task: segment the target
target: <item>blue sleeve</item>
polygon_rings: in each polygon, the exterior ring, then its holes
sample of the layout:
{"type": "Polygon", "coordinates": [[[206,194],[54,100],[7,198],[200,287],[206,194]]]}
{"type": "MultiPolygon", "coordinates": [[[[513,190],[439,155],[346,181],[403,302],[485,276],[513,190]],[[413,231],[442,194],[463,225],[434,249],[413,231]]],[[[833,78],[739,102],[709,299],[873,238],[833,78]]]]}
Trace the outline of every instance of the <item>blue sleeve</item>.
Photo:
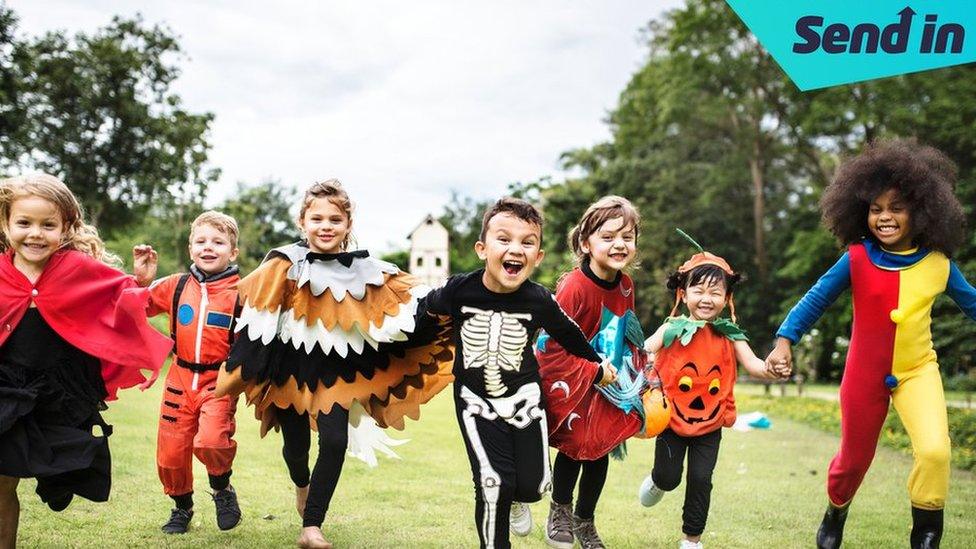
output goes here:
{"type": "Polygon", "coordinates": [[[777,332],[776,336],[788,339],[795,344],[812,326],[843,291],[850,287],[850,261],[848,253],[845,253],[816,283],[792,309],[777,332]]]}
{"type": "Polygon", "coordinates": [[[953,299],[956,303],[970,319],[976,320],[976,289],[966,279],[959,268],[954,262],[950,262],[950,272],[947,283],[946,292],[949,297],[953,299]]]}

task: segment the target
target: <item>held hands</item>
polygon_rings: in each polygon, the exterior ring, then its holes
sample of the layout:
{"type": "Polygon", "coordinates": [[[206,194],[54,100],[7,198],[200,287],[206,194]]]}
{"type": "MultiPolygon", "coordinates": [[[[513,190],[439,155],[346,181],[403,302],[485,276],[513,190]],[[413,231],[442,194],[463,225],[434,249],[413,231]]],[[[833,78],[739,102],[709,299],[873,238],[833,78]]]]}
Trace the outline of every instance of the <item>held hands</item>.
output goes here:
{"type": "Polygon", "coordinates": [[[138,284],[143,287],[147,286],[155,279],[158,266],[158,253],[149,245],[135,245],[132,250],[133,258],[133,274],[138,284]]]}
{"type": "Polygon", "coordinates": [[[601,364],[602,376],[598,384],[601,387],[605,387],[616,381],[617,375],[617,371],[608,358],[604,360],[601,364]]]}
{"type": "Polygon", "coordinates": [[[771,377],[788,378],[792,372],[792,361],[791,342],[787,339],[781,337],[777,339],[774,348],[767,357],[765,361],[765,371],[771,377]]]}

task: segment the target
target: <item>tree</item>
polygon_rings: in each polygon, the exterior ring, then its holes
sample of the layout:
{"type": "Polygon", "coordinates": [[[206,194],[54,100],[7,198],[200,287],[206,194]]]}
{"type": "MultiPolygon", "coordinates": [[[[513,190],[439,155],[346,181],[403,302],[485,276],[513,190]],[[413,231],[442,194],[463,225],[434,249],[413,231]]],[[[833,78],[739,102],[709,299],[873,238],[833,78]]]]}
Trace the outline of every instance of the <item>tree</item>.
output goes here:
{"type": "Polygon", "coordinates": [[[137,220],[152,210],[151,205],[167,194],[175,196],[204,195],[207,184],[215,180],[219,171],[206,167],[209,149],[208,134],[213,114],[194,114],[183,108],[180,97],[169,89],[180,69],[169,61],[180,57],[181,49],[171,31],[158,25],[146,28],[140,18],[126,19],[116,17],[108,26],[91,34],[79,33],[70,38],[61,32],[51,32],[38,38],[14,44],[15,73],[22,80],[15,86],[26,117],[18,121],[23,127],[13,133],[18,142],[11,145],[14,151],[26,151],[15,163],[19,170],[40,170],[61,176],[86,207],[88,216],[107,236],[137,220]]]}
{"type": "MultiPolygon", "coordinates": [[[[821,227],[818,200],[840,160],[859,151],[871,139],[911,135],[946,152],[960,167],[959,193],[972,225],[976,193],[976,102],[958,100],[976,96],[976,71],[971,65],[802,93],[793,86],[728,7],[719,0],[688,0],[686,4],[648,25],[648,59],[627,84],[608,119],[613,139],[592,148],[567,151],[561,159],[574,176],[541,192],[547,215],[547,264],[568,270],[571,258],[562,239],[590,202],[607,193],[630,197],[644,217],[639,246],[640,265],[633,270],[641,319],[652,327],[671,310],[672,298],[663,288],[663,279],[693,251],[673,230],[683,228],[747,275],[736,296],[737,312],[757,351],[763,353],[786,312],[842,253],[839,243],[821,227]]],[[[825,379],[839,378],[850,329],[850,296],[844,296],[825,314],[801,350],[811,372],[825,379]]],[[[972,367],[976,344],[976,327],[943,298],[937,305],[934,335],[943,365],[951,372],[972,367]]],[[[971,240],[954,258],[970,276],[976,276],[976,241],[971,240]]]]}
{"type": "Polygon", "coordinates": [[[21,49],[16,38],[17,19],[15,14],[0,3],[0,171],[6,171],[23,153],[22,147],[25,113],[20,101],[20,87],[22,79],[19,73],[21,49]]]}
{"type": "Polygon", "coordinates": [[[449,264],[453,273],[468,272],[481,268],[483,264],[478,258],[474,251],[474,244],[479,240],[482,218],[483,214],[493,202],[485,200],[479,201],[467,196],[463,196],[456,190],[451,192],[451,197],[438,221],[448,230],[450,243],[449,252],[449,264]]]}
{"type": "Polygon", "coordinates": [[[221,205],[218,209],[237,219],[240,230],[239,248],[240,254],[238,262],[243,272],[249,272],[259,265],[270,249],[298,240],[299,234],[296,220],[297,212],[291,212],[298,199],[296,191],[293,187],[283,185],[278,181],[269,181],[253,186],[238,182],[236,192],[221,205]]]}

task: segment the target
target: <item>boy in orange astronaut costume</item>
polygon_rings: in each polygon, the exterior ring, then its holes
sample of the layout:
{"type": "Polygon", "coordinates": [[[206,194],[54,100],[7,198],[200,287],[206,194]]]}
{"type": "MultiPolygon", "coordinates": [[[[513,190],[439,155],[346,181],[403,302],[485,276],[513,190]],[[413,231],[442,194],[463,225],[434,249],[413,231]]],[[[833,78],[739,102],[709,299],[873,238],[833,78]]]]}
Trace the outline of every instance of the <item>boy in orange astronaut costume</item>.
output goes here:
{"type": "MultiPolygon", "coordinates": [[[[239,276],[238,266],[230,264],[238,257],[238,228],[234,218],[215,211],[207,211],[192,222],[189,247],[192,263],[188,273],[178,273],[159,279],[152,284],[147,312],[149,316],[166,313],[170,318],[170,329],[175,345],[175,356],[165,383],[158,430],[157,449],[158,474],[166,492],[176,504],[162,530],[166,533],[186,533],[193,515],[193,491],[192,458],[193,454],[206,466],[216,508],[217,524],[222,531],[232,529],[240,522],[241,512],[230,479],[236,448],[234,439],[236,400],[226,396],[215,398],[214,392],[219,366],[227,358],[234,335],[239,276]]],[[[150,246],[142,245],[133,249],[135,276],[144,286],[156,276],[157,254],[150,246]]]]}

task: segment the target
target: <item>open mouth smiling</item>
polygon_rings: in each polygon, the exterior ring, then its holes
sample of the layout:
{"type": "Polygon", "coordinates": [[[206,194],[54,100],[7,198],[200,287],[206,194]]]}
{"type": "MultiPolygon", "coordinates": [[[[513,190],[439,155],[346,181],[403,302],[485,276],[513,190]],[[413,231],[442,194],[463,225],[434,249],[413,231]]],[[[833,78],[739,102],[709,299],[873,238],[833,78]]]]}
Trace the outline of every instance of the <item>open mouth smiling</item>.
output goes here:
{"type": "Polygon", "coordinates": [[[503,268],[507,274],[514,276],[518,274],[524,267],[523,263],[515,261],[504,261],[502,264],[503,268]]]}

